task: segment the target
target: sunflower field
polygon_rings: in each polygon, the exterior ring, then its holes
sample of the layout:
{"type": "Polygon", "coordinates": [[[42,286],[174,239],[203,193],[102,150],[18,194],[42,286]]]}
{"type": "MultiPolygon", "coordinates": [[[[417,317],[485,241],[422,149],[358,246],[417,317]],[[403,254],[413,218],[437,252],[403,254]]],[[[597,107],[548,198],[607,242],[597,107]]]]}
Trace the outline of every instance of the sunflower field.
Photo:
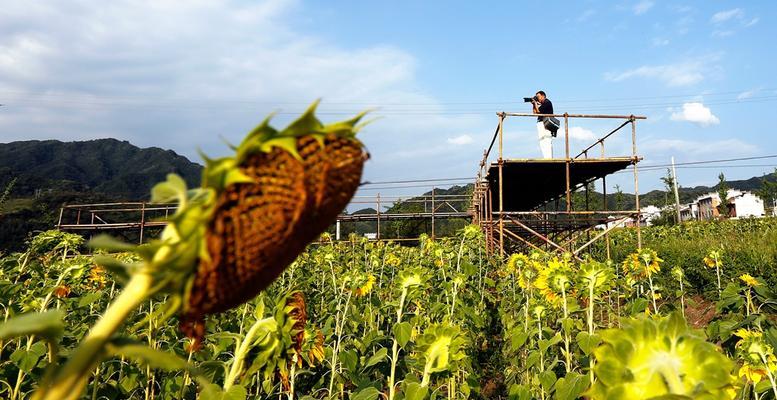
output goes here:
{"type": "MultiPolygon", "coordinates": [[[[347,399],[508,398],[515,399],[636,398],[775,399],[777,329],[774,324],[775,296],[762,279],[747,274],[732,276],[726,272],[726,253],[714,249],[697,262],[705,268],[721,272],[721,286],[705,315],[698,315],[703,298],[686,295],[687,279],[681,268],[668,265],[656,252],[644,248],[615,263],[540,253],[513,254],[505,262],[486,256],[479,228],[470,225],[454,238],[439,240],[422,237],[416,248],[352,237],[350,241],[334,242],[327,237],[300,255],[273,284],[254,299],[230,311],[207,318],[205,341],[198,347],[179,330],[177,319],[165,312],[169,296],[152,297],[131,314],[123,328],[106,346],[101,362],[88,374],[84,393],[78,399],[241,399],[254,398],[347,399]]],[[[86,255],[83,237],[51,230],[32,238],[26,251],[7,255],[0,260],[0,298],[5,322],[0,329],[0,396],[10,399],[35,398],[40,382],[67,358],[122,287],[123,282],[86,255]]],[[[116,257],[128,261],[139,256],[124,252],[116,257]]]]}
{"type": "Polygon", "coordinates": [[[268,118],[249,133],[231,156],[207,159],[201,187],[191,189],[174,173],[151,190],[152,201],[178,204],[159,237],[135,246],[104,235],[88,240],[67,232],[45,231],[30,239],[24,251],[0,256],[0,398],[12,400],[185,399],[220,400],[275,399],[421,400],[428,399],[777,399],[777,299],[771,254],[776,254],[773,221],[703,227],[692,223],[673,231],[646,231],[646,248],[634,248],[632,230],[622,229],[612,235],[611,257],[601,257],[601,249],[582,259],[563,254],[537,252],[495,256],[486,253],[483,232],[472,224],[453,237],[438,240],[422,235],[414,247],[351,236],[348,241],[334,241],[324,232],[350,200],[361,182],[362,167],[369,156],[356,136],[364,114],[326,126],[314,116],[316,104],[282,131],[271,127],[268,118]],[[711,230],[707,240],[698,240],[698,231],[711,230]],[[752,249],[760,249],[765,258],[755,258],[752,249]]]}

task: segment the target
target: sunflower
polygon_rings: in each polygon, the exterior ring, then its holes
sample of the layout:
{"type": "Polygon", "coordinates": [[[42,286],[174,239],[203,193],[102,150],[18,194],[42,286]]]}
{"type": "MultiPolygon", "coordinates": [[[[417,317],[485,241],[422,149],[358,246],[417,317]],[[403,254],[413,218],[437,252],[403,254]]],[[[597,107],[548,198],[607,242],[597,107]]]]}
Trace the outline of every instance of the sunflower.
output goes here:
{"type": "Polygon", "coordinates": [[[743,364],[739,371],[738,376],[746,378],[749,382],[758,383],[765,376],[773,375],[777,370],[777,357],[775,357],[773,348],[765,342],[761,331],[741,328],[733,333],[741,339],[735,345],[737,353],[743,364]]]}
{"type": "Polygon", "coordinates": [[[612,265],[607,263],[603,263],[588,259],[580,267],[577,277],[578,283],[580,287],[584,287],[594,295],[598,295],[607,291],[613,286],[615,280],[615,276],[612,265]]]}
{"type": "Polygon", "coordinates": [[[760,282],[749,274],[744,274],[739,277],[745,284],[746,284],[750,287],[757,287],[761,285],[760,282]]]}
{"type": "Polygon", "coordinates": [[[569,260],[565,258],[560,259],[554,256],[545,266],[539,270],[539,274],[533,285],[539,289],[547,302],[553,306],[557,306],[561,305],[562,300],[570,291],[573,285],[574,271],[572,265],[569,260]]]}
{"type": "Polygon", "coordinates": [[[660,272],[661,263],[663,263],[663,259],[659,258],[656,251],[651,249],[643,248],[636,252],[629,255],[624,261],[622,265],[624,271],[627,275],[631,275],[637,278],[642,278],[650,276],[660,272]]]}
{"type": "Polygon", "coordinates": [[[374,284],[376,280],[375,275],[369,274],[363,284],[355,289],[354,293],[356,297],[364,297],[372,291],[374,284]]]}
{"type": "Polygon", "coordinates": [[[642,317],[624,321],[622,329],[609,329],[601,333],[602,344],[593,351],[596,363],[594,370],[597,380],[588,392],[591,399],[612,399],[683,398],[706,399],[732,399],[733,378],[731,374],[733,363],[699,333],[690,329],[678,312],[662,318],[642,317]]]}
{"type": "Polygon", "coordinates": [[[708,255],[704,257],[703,261],[706,266],[710,268],[722,267],[722,262],[721,251],[717,250],[713,250],[708,253],[708,255]]]}

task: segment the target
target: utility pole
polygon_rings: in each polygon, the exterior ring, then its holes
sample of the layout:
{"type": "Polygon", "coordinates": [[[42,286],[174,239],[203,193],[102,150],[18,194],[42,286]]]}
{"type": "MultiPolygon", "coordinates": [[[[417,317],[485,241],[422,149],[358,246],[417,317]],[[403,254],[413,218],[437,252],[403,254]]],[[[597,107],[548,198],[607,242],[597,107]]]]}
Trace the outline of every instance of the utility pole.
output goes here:
{"type": "Polygon", "coordinates": [[[672,178],[673,182],[675,199],[676,211],[677,223],[679,224],[681,223],[680,208],[680,203],[679,198],[677,174],[676,173],[674,157],[672,155],[671,159],[672,169],[672,178]]]}

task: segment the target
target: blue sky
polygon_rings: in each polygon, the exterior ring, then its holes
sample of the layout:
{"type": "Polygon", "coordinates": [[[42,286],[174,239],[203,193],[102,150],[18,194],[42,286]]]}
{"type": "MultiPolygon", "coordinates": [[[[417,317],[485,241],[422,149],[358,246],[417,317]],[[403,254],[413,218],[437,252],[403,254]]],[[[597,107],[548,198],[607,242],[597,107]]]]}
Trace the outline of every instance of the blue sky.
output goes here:
{"type": "MultiPolygon", "coordinates": [[[[495,111],[529,111],[519,99],[545,89],[558,112],[633,113],[649,117],[638,125],[639,146],[645,165],[666,164],[672,155],[680,162],[777,154],[777,143],[769,118],[777,104],[774,44],[777,3],[719,1],[679,2],[639,1],[554,3],[544,2],[308,2],[285,0],[230,2],[215,1],[15,2],[5,0],[0,8],[0,111],[0,142],[29,139],[71,140],[116,137],[138,145],[170,148],[195,160],[198,146],[214,156],[227,152],[222,140],[235,142],[270,111],[279,110],[277,125],[283,125],[315,98],[322,98],[322,118],[331,122],[368,107],[380,118],[360,134],[372,155],[364,179],[374,181],[472,176],[496,124],[495,111]]],[[[742,163],[756,167],[686,168],[678,170],[681,185],[713,184],[722,169],[730,179],[746,178],[772,171],[777,158],[742,163]]],[[[540,156],[532,120],[515,120],[506,123],[506,156],[518,158],[540,156]]],[[[586,121],[573,124],[572,150],[582,148],[614,126],[614,121],[586,121]]],[[[661,170],[641,174],[641,189],[660,188],[661,170]]],[[[613,139],[610,155],[627,155],[630,143],[625,136],[613,139]]],[[[623,173],[607,182],[631,191],[630,179],[623,173]]],[[[384,195],[416,193],[424,188],[380,189],[384,195]]]]}

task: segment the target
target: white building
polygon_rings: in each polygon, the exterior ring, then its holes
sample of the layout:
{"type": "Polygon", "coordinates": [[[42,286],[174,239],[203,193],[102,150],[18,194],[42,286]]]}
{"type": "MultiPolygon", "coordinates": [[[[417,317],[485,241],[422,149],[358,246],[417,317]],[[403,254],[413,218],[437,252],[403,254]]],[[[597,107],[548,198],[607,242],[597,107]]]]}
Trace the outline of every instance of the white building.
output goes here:
{"type": "MultiPolygon", "coordinates": [[[[762,199],[752,193],[733,189],[728,189],[726,202],[728,205],[729,212],[726,217],[733,218],[756,217],[763,217],[765,213],[764,205],[762,199]]],[[[695,203],[697,208],[696,218],[700,220],[708,220],[716,218],[720,215],[717,207],[721,204],[719,195],[715,191],[699,197],[698,197],[695,203]]]]}
{"type": "Polygon", "coordinates": [[[651,206],[644,207],[640,209],[641,219],[641,226],[651,226],[654,220],[660,217],[661,213],[661,208],[655,206],[649,205],[651,206]]]}
{"type": "Polygon", "coordinates": [[[692,203],[689,203],[681,206],[680,211],[681,221],[697,220],[699,215],[699,204],[696,202],[692,203]]]}
{"type": "Polygon", "coordinates": [[[765,210],[763,200],[759,197],[749,192],[742,192],[732,195],[731,191],[729,191],[729,197],[727,200],[729,207],[729,217],[734,218],[757,217],[763,217],[765,214],[765,210]]]}

